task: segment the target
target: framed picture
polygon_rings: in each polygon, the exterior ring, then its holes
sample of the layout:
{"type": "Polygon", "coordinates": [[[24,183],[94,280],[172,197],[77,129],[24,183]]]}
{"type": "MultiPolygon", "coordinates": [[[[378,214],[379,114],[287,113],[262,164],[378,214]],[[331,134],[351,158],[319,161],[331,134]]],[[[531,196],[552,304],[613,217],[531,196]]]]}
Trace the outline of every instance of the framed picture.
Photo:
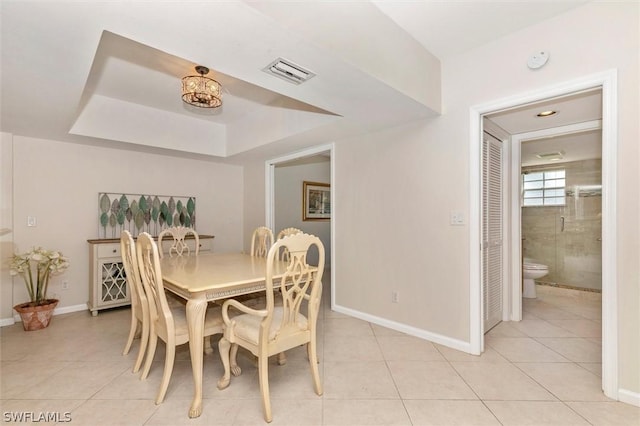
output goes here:
{"type": "Polygon", "coordinates": [[[303,221],[325,220],[329,220],[331,216],[330,185],[325,183],[303,181],[303,221]]]}

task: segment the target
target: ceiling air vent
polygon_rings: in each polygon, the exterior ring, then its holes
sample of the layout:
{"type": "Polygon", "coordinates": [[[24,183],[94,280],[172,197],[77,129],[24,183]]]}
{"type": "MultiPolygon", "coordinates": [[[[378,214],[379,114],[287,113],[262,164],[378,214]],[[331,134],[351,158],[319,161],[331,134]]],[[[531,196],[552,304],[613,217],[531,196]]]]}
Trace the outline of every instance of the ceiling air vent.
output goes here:
{"type": "Polygon", "coordinates": [[[536,154],[536,157],[540,159],[549,160],[558,160],[563,159],[564,153],[564,151],[555,151],[557,152],[540,153],[536,154]]]}
{"type": "Polygon", "coordinates": [[[294,84],[301,84],[316,75],[314,73],[299,66],[287,60],[280,58],[278,58],[262,70],[268,73],[285,80],[294,84]]]}

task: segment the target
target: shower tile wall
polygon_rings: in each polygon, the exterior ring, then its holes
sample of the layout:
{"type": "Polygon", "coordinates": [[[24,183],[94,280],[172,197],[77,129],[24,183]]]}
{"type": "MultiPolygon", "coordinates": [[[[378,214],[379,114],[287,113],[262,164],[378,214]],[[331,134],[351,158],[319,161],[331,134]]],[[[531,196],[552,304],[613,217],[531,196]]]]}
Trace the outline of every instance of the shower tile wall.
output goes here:
{"type": "MultiPolygon", "coordinates": [[[[602,277],[601,254],[601,231],[602,227],[601,214],[602,196],[598,195],[584,196],[584,192],[580,197],[567,196],[565,206],[545,207],[522,207],[523,256],[537,262],[549,265],[549,274],[537,282],[542,283],[600,291],[602,277]],[[564,232],[562,228],[562,217],[564,217],[564,232]]],[[[601,185],[601,160],[597,159],[558,164],[558,168],[564,168],[566,172],[566,191],[572,190],[577,185],[601,185]]],[[[540,170],[540,167],[522,167],[523,172],[528,171],[540,170]]]]}

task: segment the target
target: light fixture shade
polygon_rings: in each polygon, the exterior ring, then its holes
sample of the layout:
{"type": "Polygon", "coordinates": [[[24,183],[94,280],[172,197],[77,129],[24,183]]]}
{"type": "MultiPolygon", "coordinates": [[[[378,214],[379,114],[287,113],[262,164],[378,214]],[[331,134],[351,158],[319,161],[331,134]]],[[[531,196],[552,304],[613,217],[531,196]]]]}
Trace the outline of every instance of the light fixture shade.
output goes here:
{"type": "Polygon", "coordinates": [[[185,103],[202,108],[215,108],[222,105],[222,98],[221,85],[216,81],[205,76],[209,71],[208,67],[200,66],[196,66],[195,69],[200,75],[193,75],[182,78],[182,99],[185,103]]]}

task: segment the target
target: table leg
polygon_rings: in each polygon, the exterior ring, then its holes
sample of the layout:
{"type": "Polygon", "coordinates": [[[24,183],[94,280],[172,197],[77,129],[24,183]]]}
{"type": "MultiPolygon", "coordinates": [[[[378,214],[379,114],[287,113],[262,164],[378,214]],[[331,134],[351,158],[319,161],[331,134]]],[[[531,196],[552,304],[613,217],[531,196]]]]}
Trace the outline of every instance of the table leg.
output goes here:
{"type": "Polygon", "coordinates": [[[203,346],[204,324],[205,315],[207,307],[207,300],[203,298],[201,299],[189,299],[186,308],[186,313],[188,325],[190,354],[191,360],[194,384],[194,397],[189,412],[189,418],[195,418],[200,416],[202,412],[202,391],[203,369],[203,346]]]}

